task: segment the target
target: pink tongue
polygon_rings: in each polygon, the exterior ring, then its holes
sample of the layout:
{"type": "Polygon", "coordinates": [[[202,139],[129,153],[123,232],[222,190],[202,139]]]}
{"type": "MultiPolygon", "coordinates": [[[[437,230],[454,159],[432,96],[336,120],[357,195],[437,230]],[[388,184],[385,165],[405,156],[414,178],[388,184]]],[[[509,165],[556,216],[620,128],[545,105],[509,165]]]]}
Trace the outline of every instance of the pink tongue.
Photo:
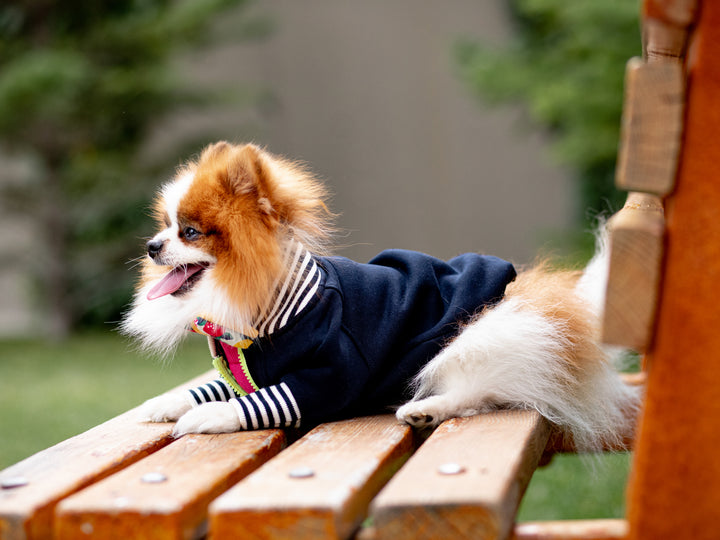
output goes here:
{"type": "Polygon", "coordinates": [[[153,300],[175,292],[184,284],[186,280],[204,268],[204,266],[193,264],[175,267],[153,287],[147,294],[147,300],[153,300]]]}

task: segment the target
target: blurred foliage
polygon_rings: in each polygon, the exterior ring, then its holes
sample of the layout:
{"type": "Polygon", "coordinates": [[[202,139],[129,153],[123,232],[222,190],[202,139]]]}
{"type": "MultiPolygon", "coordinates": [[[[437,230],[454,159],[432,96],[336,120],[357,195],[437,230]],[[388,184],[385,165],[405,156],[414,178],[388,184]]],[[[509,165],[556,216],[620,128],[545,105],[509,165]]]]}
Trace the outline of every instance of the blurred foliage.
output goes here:
{"type": "Polygon", "coordinates": [[[581,204],[585,219],[609,208],[619,208],[625,197],[614,188],[614,174],[622,109],[624,66],[629,58],[641,54],[638,5],[637,0],[509,0],[509,6],[517,27],[517,40],[503,50],[494,50],[483,44],[465,40],[457,44],[456,53],[465,79],[479,95],[490,103],[519,102],[526,107],[532,120],[549,131],[554,137],[554,151],[559,160],[576,171],[581,181],[581,204]]]}
{"type": "MultiPolygon", "coordinates": [[[[156,172],[168,169],[166,160],[138,159],[139,150],[151,127],[168,114],[183,107],[201,107],[220,100],[227,101],[227,93],[191,88],[173,68],[177,53],[212,42],[212,23],[225,9],[247,3],[243,0],[80,0],[5,0],[0,6],[0,144],[5,155],[32,164],[33,174],[19,182],[4,180],[0,186],[4,212],[16,211],[32,216],[38,226],[40,240],[31,271],[48,323],[48,333],[61,337],[78,324],[116,320],[129,297],[132,277],[125,262],[139,253],[140,236],[147,233],[145,214],[150,190],[157,184],[156,172]]],[[[237,29],[234,39],[255,38],[258,28],[248,24],[237,29]]]]}

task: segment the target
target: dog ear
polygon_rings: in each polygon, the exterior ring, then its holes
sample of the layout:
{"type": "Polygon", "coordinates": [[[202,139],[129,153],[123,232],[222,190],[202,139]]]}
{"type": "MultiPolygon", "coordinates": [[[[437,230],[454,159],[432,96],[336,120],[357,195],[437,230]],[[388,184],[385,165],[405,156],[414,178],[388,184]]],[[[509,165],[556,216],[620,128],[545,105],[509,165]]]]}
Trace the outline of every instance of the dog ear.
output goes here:
{"type": "Polygon", "coordinates": [[[227,166],[227,185],[232,193],[244,195],[254,195],[257,199],[258,206],[261,212],[270,215],[274,212],[270,196],[270,187],[267,181],[267,175],[262,152],[257,146],[249,144],[240,147],[236,146],[227,166]]]}
{"type": "Polygon", "coordinates": [[[232,149],[232,145],[225,141],[218,141],[220,142],[213,143],[204,148],[199,159],[200,164],[212,163],[216,163],[225,158],[232,149]]]}

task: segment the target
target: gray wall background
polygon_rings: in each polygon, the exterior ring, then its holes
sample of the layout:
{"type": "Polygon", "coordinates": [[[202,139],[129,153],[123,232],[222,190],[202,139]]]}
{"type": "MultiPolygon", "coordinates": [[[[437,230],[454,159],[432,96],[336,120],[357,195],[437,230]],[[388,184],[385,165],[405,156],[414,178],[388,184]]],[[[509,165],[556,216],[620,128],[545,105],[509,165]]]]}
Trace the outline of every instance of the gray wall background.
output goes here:
{"type": "MultiPolygon", "coordinates": [[[[305,161],[329,184],[335,196],[331,207],[341,214],[340,225],[350,232],[343,254],[365,261],[383,248],[402,247],[423,250],[445,258],[469,250],[489,252],[521,262],[529,260],[549,233],[568,227],[574,199],[571,182],[549,159],[545,140],[525,122],[519,109],[488,109],[459,79],[452,53],[453,43],[462,35],[495,44],[505,43],[513,36],[503,0],[453,0],[449,2],[314,0],[267,0],[256,5],[253,11],[268,15],[277,27],[268,40],[238,46],[228,46],[184,59],[192,67],[194,80],[231,82],[236,77],[274,92],[274,106],[247,113],[178,117],[164,134],[211,126],[219,134],[237,141],[250,140],[267,146],[269,150],[305,161]]],[[[229,17],[220,30],[229,33],[239,22],[229,17]]]]}
{"type": "MultiPolygon", "coordinates": [[[[574,195],[571,180],[549,160],[546,141],[526,124],[520,109],[487,109],[458,78],[451,47],[458,37],[467,36],[495,44],[506,43],[513,36],[502,0],[453,0],[449,2],[316,0],[266,0],[251,7],[255,15],[268,16],[276,28],[268,38],[255,42],[225,45],[177,59],[180,67],[194,84],[229,83],[270,90],[273,96],[266,106],[249,109],[219,109],[207,114],[187,113],[158,126],[147,151],[159,151],[183,134],[195,131],[213,132],[213,138],[257,142],[274,152],[305,161],[329,185],[334,195],[330,207],[341,215],[337,224],[349,234],[339,240],[342,254],[364,262],[382,249],[396,247],[421,250],[446,259],[467,250],[491,253],[519,263],[528,262],[550,234],[567,229],[573,213],[574,195]]],[[[0,264],[0,332],[15,333],[28,329],[32,320],[23,291],[21,267],[0,264]]],[[[228,35],[243,21],[243,14],[231,14],[218,24],[218,31],[228,35]]],[[[8,235],[0,235],[0,252],[4,262],[14,258],[8,235]]]]}

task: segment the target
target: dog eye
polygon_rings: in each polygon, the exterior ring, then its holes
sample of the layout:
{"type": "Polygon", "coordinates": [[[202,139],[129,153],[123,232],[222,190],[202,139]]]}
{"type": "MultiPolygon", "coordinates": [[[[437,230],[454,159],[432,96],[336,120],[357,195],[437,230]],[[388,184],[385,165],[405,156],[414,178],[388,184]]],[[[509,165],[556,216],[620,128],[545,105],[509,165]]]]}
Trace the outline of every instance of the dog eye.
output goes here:
{"type": "Polygon", "coordinates": [[[201,233],[195,229],[191,227],[186,227],[183,231],[183,237],[188,240],[191,241],[195,240],[199,237],[201,233]]]}

